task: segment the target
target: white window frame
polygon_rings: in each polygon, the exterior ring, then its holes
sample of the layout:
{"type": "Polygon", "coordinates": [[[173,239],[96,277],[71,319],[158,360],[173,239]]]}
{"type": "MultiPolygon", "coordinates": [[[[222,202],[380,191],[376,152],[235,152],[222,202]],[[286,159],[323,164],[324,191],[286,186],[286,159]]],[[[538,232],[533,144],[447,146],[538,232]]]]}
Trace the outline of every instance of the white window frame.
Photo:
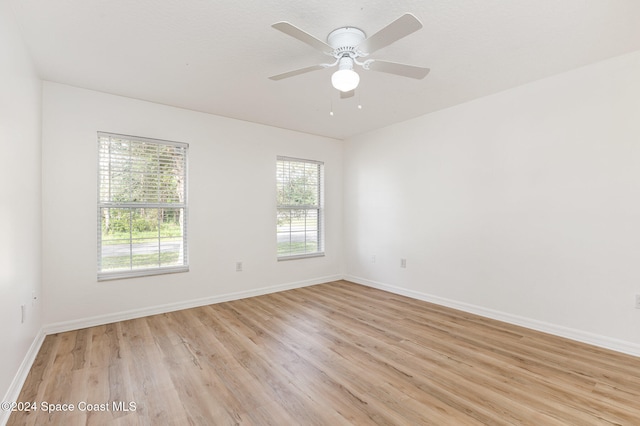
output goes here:
{"type": "MultiPolygon", "coordinates": [[[[306,204],[285,203],[277,194],[276,219],[278,223],[279,214],[283,211],[304,210],[306,219],[308,212],[316,212],[317,216],[315,227],[308,228],[305,220],[303,231],[295,232],[303,235],[305,251],[295,251],[285,254],[280,252],[280,246],[288,233],[281,230],[279,225],[276,223],[276,241],[277,247],[276,251],[278,261],[298,259],[325,256],[324,219],[324,163],[320,161],[296,158],[284,156],[277,156],[276,167],[276,189],[278,195],[278,185],[280,185],[278,174],[280,173],[281,163],[299,163],[317,168],[317,204],[304,205],[306,204]],[[307,236],[311,234],[316,236],[312,239],[316,241],[316,250],[312,251],[306,251],[307,243],[307,236]]],[[[290,223],[288,234],[289,244],[291,244],[294,232],[291,228],[290,223]]]]}
{"type": "MultiPolygon", "coordinates": [[[[98,281],[137,277],[180,272],[185,272],[189,271],[187,236],[188,210],[188,144],[184,143],[103,132],[98,132],[98,165],[97,254],[98,281]],[[120,201],[112,200],[110,190],[105,191],[103,187],[105,179],[110,182],[112,169],[114,165],[109,147],[112,139],[136,143],[177,147],[183,154],[183,168],[181,176],[183,180],[182,189],[182,200],[178,201],[166,202],[159,201],[151,202],[135,200],[120,201]],[[163,266],[160,259],[163,252],[163,238],[159,229],[157,242],[158,266],[148,267],[135,267],[134,255],[142,253],[134,251],[134,242],[132,230],[132,217],[134,209],[156,209],[181,210],[181,236],[178,260],[180,263],[175,265],[163,266]],[[108,244],[103,247],[102,234],[102,217],[103,209],[113,209],[130,210],[129,226],[128,255],[130,259],[128,268],[111,269],[103,270],[103,256],[109,249],[108,244]],[[105,144],[108,150],[107,155],[102,151],[105,144]]],[[[121,247],[122,251],[126,251],[127,247],[121,247]]],[[[134,161],[131,156],[129,161],[134,161]]],[[[126,246],[127,242],[121,245],[126,246]]]]}

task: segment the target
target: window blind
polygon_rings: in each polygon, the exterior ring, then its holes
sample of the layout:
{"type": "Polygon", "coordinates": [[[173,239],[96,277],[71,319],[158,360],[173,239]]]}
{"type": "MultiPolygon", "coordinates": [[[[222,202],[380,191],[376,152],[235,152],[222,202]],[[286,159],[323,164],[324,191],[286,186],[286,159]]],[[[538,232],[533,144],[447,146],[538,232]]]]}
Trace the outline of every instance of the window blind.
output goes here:
{"type": "Polygon", "coordinates": [[[317,161],[300,159],[278,156],[276,171],[277,195],[277,225],[276,229],[277,243],[277,257],[281,260],[324,255],[324,163],[317,161]]]}
{"type": "Polygon", "coordinates": [[[108,279],[182,271],[188,270],[187,229],[187,161],[188,144],[100,132],[98,136],[98,279],[108,279]]]}

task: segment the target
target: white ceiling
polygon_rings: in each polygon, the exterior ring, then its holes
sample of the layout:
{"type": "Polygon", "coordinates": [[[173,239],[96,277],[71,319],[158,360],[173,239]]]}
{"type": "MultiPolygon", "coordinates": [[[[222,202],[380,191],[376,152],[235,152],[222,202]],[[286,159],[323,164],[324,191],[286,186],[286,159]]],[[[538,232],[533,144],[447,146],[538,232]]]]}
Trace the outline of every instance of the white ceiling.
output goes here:
{"type": "Polygon", "coordinates": [[[629,0],[313,0],[10,0],[41,78],[70,85],[340,139],[408,119],[604,59],[640,49],[640,0],[629,0]],[[271,75],[328,61],[328,57],[299,41],[271,28],[274,22],[286,20],[323,40],[330,31],[341,26],[356,26],[371,35],[407,11],[420,18],[425,28],[371,55],[375,58],[429,67],[432,71],[423,81],[374,72],[360,71],[361,83],[354,98],[342,99],[330,83],[331,68],[277,81],[267,79],[271,75]]]}

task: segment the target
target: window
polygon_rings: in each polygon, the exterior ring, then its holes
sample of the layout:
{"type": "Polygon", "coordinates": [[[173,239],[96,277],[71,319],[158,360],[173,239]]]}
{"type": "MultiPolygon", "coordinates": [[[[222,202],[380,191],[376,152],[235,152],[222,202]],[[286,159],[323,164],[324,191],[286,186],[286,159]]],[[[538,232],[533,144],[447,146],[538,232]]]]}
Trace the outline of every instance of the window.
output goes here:
{"type": "Polygon", "coordinates": [[[98,196],[98,278],[100,280],[188,271],[187,242],[187,144],[98,132],[99,153],[98,196]]]}
{"type": "Polygon", "coordinates": [[[282,157],[278,157],[276,174],[277,186],[277,251],[278,259],[281,260],[324,255],[323,219],[323,162],[282,157]]]}

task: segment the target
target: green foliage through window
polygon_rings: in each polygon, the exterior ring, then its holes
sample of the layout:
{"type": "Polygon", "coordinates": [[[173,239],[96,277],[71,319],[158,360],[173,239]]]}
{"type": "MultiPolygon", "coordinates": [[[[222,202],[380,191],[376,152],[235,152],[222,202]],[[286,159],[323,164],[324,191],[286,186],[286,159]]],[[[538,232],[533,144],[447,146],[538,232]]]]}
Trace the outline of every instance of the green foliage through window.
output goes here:
{"type": "Polygon", "coordinates": [[[111,273],[122,273],[127,271],[187,266],[186,235],[186,158],[188,146],[185,144],[103,133],[99,133],[99,230],[98,273],[104,277],[111,273]]]}
{"type": "Polygon", "coordinates": [[[322,254],[324,250],[323,239],[323,164],[316,161],[294,159],[278,156],[276,173],[277,191],[277,253],[279,258],[295,257],[322,254]]]}

